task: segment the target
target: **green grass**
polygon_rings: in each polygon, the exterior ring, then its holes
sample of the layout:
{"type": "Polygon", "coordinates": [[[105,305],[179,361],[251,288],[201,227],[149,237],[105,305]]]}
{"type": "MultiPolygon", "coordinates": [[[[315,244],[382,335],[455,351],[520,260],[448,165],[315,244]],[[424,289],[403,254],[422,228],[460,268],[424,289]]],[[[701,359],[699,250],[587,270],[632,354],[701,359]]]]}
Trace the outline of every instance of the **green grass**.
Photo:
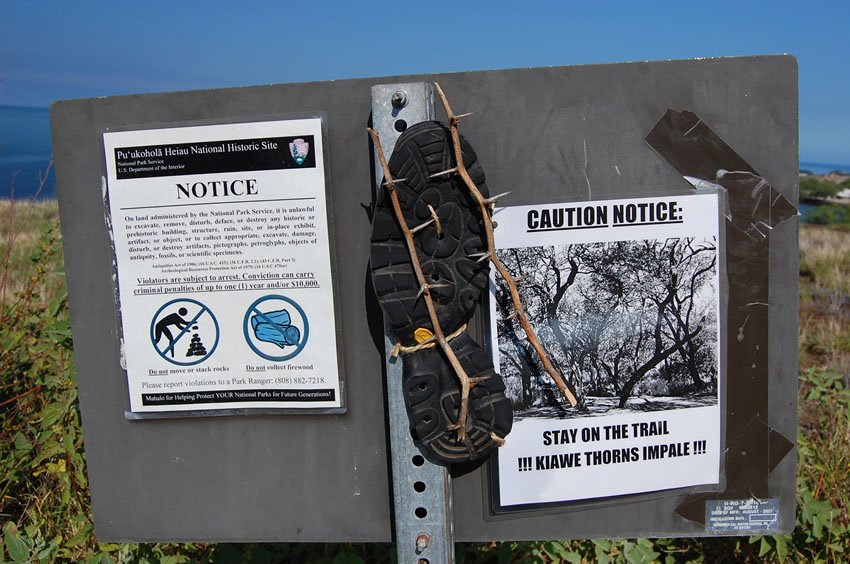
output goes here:
{"type": "MultiPolygon", "coordinates": [[[[6,294],[0,302],[0,476],[0,513],[3,532],[0,538],[0,561],[181,562],[325,562],[334,564],[395,561],[392,547],[385,544],[101,544],[93,533],[74,370],[71,337],[55,203],[0,205],[4,240],[0,245],[0,275],[5,276],[6,294]]],[[[850,510],[850,394],[848,387],[850,363],[850,232],[816,226],[804,226],[801,232],[801,366],[797,528],[792,535],[694,539],[648,539],[547,542],[458,544],[457,553],[459,562],[587,562],[842,561],[850,556],[848,521],[850,510]]]]}
{"type": "MultiPolygon", "coordinates": [[[[59,214],[56,200],[41,201],[37,202],[5,200],[0,199],[0,304],[8,303],[10,299],[26,285],[28,277],[34,274],[29,267],[33,252],[39,240],[59,214]]],[[[64,288],[64,282],[60,275],[44,284],[43,289],[45,296],[60,293],[64,288]]]]}

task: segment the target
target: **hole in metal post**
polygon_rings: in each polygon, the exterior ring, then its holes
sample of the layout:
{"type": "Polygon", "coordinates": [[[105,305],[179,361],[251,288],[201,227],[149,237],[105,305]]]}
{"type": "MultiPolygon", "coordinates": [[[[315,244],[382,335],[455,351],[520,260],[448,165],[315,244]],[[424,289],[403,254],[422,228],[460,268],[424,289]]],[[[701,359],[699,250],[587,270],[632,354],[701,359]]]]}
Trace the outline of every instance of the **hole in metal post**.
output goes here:
{"type": "Polygon", "coordinates": [[[425,483],[421,481],[416,481],[413,486],[415,491],[420,493],[424,492],[426,488],[426,484],[425,483]]]}
{"type": "Polygon", "coordinates": [[[418,564],[430,564],[430,562],[428,559],[424,558],[420,558],[418,561],[418,564]]]}
{"type": "Polygon", "coordinates": [[[417,507],[415,510],[415,514],[417,518],[424,519],[427,515],[427,510],[423,507],[417,507]]]}
{"type": "Polygon", "coordinates": [[[401,133],[405,131],[407,128],[407,123],[404,119],[399,119],[394,122],[394,128],[397,132],[401,133]]]}
{"type": "Polygon", "coordinates": [[[424,457],[420,455],[417,455],[413,456],[412,461],[413,465],[419,467],[423,465],[425,461],[424,457]]]}

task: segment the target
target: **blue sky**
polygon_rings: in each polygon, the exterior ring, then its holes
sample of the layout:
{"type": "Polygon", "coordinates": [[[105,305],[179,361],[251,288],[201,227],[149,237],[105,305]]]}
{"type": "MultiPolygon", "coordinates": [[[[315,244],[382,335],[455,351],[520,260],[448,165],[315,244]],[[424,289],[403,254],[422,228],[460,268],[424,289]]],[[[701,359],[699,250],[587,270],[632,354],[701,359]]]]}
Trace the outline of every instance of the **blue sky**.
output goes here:
{"type": "Polygon", "coordinates": [[[850,162],[850,1],[704,2],[555,2],[521,3],[444,1],[316,2],[122,2],[91,1],[68,3],[13,0],[0,0],[0,104],[46,106],[58,99],[150,92],[417,73],[703,57],[787,53],[797,55],[800,71],[801,160],[845,164],[850,162]]]}

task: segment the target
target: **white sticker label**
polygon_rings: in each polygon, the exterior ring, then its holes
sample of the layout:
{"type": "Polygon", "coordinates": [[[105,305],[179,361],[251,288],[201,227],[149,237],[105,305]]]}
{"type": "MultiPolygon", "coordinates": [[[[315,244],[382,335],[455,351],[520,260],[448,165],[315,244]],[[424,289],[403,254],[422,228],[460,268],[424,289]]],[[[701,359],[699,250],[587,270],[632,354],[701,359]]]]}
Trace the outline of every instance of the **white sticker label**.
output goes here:
{"type": "Polygon", "coordinates": [[[316,409],[341,408],[340,384],[321,122],[320,118],[104,133],[110,218],[117,265],[121,317],[131,412],[193,411],[256,408],[269,409],[316,409]]]}
{"type": "Polygon", "coordinates": [[[757,532],[776,531],[779,527],[779,504],[778,499],[767,499],[763,500],[749,499],[741,500],[707,500],[705,507],[706,530],[715,533],[734,534],[739,535],[757,532]]]}

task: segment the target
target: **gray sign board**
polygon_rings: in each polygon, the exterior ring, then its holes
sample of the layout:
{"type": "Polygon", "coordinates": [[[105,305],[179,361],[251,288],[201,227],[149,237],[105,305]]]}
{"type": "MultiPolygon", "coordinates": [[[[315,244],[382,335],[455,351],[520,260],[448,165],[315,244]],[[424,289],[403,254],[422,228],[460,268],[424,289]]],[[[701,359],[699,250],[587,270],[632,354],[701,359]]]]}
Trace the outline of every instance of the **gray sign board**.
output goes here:
{"type": "MultiPolygon", "coordinates": [[[[373,84],[438,80],[458,111],[476,111],[461,127],[476,149],[493,192],[513,191],[506,205],[690,194],[694,188],[682,177],[701,174],[693,162],[717,157],[698,155],[718,138],[794,209],[798,198],[797,67],[793,56],[756,57],[510,70],[277,85],[56,102],[51,113],[61,219],[87,459],[97,535],[102,541],[391,541],[393,528],[384,374],[384,339],[381,313],[373,296],[368,269],[373,160],[367,132],[373,84]],[[126,419],[127,387],[119,342],[112,258],[102,192],[104,132],[220,122],[258,121],[299,114],[324,116],[331,201],[347,413],[319,415],[251,415],[134,421],[126,419]],[[676,142],[677,122],[669,120],[668,109],[699,117],[683,133],[700,132],[691,145],[676,142]]],[[[452,480],[456,541],[470,541],[713,534],[704,526],[706,499],[746,499],[751,495],[779,500],[773,531],[793,529],[795,458],[791,444],[796,434],[797,321],[797,217],[787,219],[771,226],[762,246],[739,247],[766,267],[765,277],[729,289],[732,304],[749,290],[766,305],[758,336],[737,341],[728,351],[729,383],[753,381],[764,394],[750,403],[746,421],[727,408],[725,491],[699,495],[689,491],[666,492],[506,514],[492,512],[487,465],[452,480]]],[[[732,226],[745,215],[732,205],[732,226]]],[[[752,223],[760,221],[754,202],[752,223]]]]}

